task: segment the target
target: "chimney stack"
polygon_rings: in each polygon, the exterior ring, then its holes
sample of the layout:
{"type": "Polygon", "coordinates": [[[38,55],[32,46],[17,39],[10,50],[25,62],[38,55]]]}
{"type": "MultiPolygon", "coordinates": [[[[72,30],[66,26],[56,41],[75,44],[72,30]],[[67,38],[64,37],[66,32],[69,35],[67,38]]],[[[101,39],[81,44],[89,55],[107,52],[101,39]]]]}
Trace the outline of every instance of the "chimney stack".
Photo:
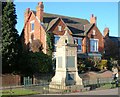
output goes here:
{"type": "Polygon", "coordinates": [[[106,27],[103,32],[104,32],[104,37],[109,36],[109,29],[110,28],[106,27]]]}
{"type": "Polygon", "coordinates": [[[30,8],[27,8],[24,14],[24,23],[25,23],[28,17],[30,12],[30,8]]]}
{"type": "Polygon", "coordinates": [[[97,21],[97,17],[93,16],[95,15],[93,13],[90,18],[90,22],[91,24],[95,24],[95,26],[97,22],[95,21],[97,21]]]}
{"type": "Polygon", "coordinates": [[[36,8],[36,15],[40,21],[41,22],[43,22],[43,18],[44,8],[43,2],[39,2],[36,8]]]}

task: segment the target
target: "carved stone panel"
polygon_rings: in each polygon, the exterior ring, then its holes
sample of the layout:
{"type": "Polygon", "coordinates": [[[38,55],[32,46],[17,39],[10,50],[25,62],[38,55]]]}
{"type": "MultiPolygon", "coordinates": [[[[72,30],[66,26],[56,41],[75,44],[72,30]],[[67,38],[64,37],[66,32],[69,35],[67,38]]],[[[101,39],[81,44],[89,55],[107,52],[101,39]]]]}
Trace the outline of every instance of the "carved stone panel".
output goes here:
{"type": "Polygon", "coordinates": [[[67,50],[67,56],[74,56],[75,54],[75,50],[67,50]]]}
{"type": "Polygon", "coordinates": [[[74,80],[74,74],[68,74],[68,80],[74,80]]]}

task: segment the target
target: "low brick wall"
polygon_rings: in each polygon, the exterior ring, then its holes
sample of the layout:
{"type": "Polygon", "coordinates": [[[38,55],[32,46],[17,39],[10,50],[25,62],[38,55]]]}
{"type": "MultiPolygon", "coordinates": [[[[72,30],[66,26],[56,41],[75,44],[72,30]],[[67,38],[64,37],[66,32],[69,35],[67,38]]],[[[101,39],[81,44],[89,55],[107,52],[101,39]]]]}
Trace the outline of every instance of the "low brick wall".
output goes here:
{"type": "Polygon", "coordinates": [[[8,74],[2,74],[1,76],[0,74],[0,79],[2,79],[2,86],[13,86],[20,85],[21,81],[21,79],[20,75],[8,74]]]}
{"type": "Polygon", "coordinates": [[[99,72],[95,72],[91,71],[83,74],[80,74],[80,77],[84,79],[85,78],[86,79],[90,79],[103,78],[112,78],[112,72],[108,70],[109,71],[99,72]]]}

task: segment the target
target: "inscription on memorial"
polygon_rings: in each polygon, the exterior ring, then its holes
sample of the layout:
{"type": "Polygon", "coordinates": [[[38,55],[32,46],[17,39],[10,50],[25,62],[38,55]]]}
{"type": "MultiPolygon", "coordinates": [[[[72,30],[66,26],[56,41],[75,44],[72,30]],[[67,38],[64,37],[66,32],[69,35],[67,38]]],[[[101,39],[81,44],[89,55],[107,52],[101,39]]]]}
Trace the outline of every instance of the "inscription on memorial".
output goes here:
{"type": "Polygon", "coordinates": [[[62,57],[58,57],[58,68],[62,68],[62,57]]]}
{"type": "Polygon", "coordinates": [[[68,68],[75,67],[75,56],[67,56],[67,66],[68,68]]]}
{"type": "Polygon", "coordinates": [[[71,56],[75,55],[75,51],[73,50],[68,50],[67,52],[67,56],[71,56]]]}

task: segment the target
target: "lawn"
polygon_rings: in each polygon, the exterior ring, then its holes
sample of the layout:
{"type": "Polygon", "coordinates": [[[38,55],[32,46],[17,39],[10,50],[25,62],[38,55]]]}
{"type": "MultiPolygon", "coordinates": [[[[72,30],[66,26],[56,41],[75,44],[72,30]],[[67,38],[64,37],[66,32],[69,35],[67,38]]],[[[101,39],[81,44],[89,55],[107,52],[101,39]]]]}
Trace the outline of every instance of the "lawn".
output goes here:
{"type": "Polygon", "coordinates": [[[9,90],[11,89],[4,90],[0,90],[0,92],[2,95],[2,97],[13,97],[18,96],[29,95],[38,94],[40,92],[29,90],[30,89],[18,88],[20,89],[15,89],[9,90]]]}
{"type": "MultiPolygon", "coordinates": [[[[107,83],[103,85],[100,87],[104,89],[116,88],[116,84],[107,83]]],[[[120,83],[119,82],[118,87],[120,87],[120,83]]]]}
{"type": "MultiPolygon", "coordinates": [[[[2,94],[2,96],[0,95],[2,97],[14,97],[26,95],[32,95],[39,94],[43,94],[43,93],[40,89],[42,88],[40,87],[34,87],[34,92],[32,89],[24,88],[8,89],[6,90],[0,90],[0,94],[2,94]]],[[[105,84],[101,84],[99,88],[101,89],[105,89],[116,88],[115,84],[113,84],[113,87],[111,83],[107,83],[105,84]]],[[[119,86],[120,88],[120,84],[119,82],[119,86]]],[[[65,91],[64,90],[64,92],[65,92],[65,91]]]]}

